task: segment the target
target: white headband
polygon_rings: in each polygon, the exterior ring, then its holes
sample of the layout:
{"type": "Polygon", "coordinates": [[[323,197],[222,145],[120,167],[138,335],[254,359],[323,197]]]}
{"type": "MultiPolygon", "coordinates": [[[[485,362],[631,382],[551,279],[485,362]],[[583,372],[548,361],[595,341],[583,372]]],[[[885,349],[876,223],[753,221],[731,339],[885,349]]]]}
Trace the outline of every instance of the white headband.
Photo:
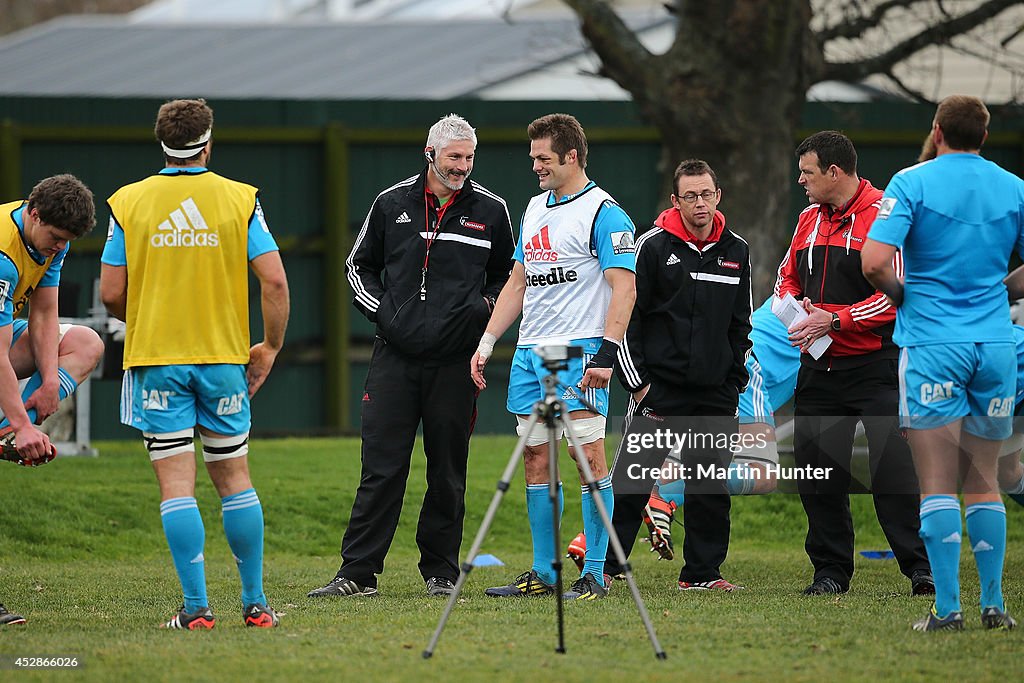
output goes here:
{"type": "Polygon", "coordinates": [[[183,148],[178,149],[170,147],[161,141],[162,148],[165,154],[169,156],[182,159],[192,157],[204,147],[211,137],[212,127],[196,139],[185,144],[183,148]]]}

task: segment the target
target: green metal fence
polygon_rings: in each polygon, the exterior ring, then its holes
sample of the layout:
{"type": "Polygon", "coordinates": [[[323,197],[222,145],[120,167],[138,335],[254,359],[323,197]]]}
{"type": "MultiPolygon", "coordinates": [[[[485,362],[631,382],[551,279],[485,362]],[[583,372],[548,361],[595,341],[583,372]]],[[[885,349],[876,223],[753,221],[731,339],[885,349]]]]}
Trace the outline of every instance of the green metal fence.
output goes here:
{"type": "MultiPolygon", "coordinates": [[[[258,185],[270,226],[281,247],[292,290],[292,316],[285,351],[254,405],[254,434],[332,433],[358,430],[359,401],[372,341],[373,327],[354,310],[344,274],[344,258],[372,200],[380,190],[418,171],[427,127],[451,110],[465,115],[478,129],[479,143],[474,178],[507,199],[514,224],[537,186],[528,161],[525,123],[550,111],[571,111],[585,124],[592,149],[588,171],[625,207],[638,225],[648,224],[668,198],[657,171],[659,148],[657,132],[640,124],[630,103],[560,102],[466,102],[355,102],[211,101],[216,117],[212,168],[224,175],[258,185]]],[[[163,161],[149,125],[160,103],[156,100],[9,98],[0,101],[0,202],[26,196],[37,179],[60,172],[73,172],[88,183],[97,196],[99,226],[94,234],[75,243],[64,270],[63,283],[78,286],[78,312],[87,314],[109,214],[103,202],[116,188],[157,171],[163,161]]],[[[808,105],[803,133],[824,128],[844,129],[859,147],[861,174],[883,187],[893,172],[913,162],[932,113],[931,108],[913,105],[808,105]]],[[[985,155],[1019,173],[1024,159],[1023,119],[1014,112],[997,112],[985,155]]],[[[481,397],[479,431],[510,431],[501,383],[514,334],[511,330],[490,372],[491,386],[481,397]]],[[[132,437],[134,432],[117,424],[118,381],[94,381],[92,431],[95,438],[132,437]]],[[[791,200],[793,219],[806,200],[794,182],[791,200]]],[[[257,339],[263,332],[256,323],[252,333],[257,339]]],[[[254,291],[253,308],[258,311],[258,296],[254,291]]]]}

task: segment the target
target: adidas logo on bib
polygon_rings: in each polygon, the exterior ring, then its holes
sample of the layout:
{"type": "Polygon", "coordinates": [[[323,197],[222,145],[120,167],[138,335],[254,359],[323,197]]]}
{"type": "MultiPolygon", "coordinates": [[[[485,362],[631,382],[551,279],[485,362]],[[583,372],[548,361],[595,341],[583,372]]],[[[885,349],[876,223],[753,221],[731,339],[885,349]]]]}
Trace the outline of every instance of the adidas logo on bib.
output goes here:
{"type": "Polygon", "coordinates": [[[210,229],[194,200],[190,197],[181,203],[180,208],[173,210],[167,220],[161,222],[157,227],[159,232],[152,235],[150,239],[150,245],[155,248],[172,247],[219,247],[219,235],[210,229]]]}

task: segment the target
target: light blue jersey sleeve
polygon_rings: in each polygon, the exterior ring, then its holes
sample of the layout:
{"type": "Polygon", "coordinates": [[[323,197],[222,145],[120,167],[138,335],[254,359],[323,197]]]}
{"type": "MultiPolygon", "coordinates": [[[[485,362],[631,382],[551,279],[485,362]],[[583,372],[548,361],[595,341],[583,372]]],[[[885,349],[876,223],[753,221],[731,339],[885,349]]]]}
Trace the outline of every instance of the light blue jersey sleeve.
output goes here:
{"type": "Polygon", "coordinates": [[[14,296],[19,277],[17,269],[12,261],[4,255],[0,255],[0,327],[11,325],[13,321],[14,307],[14,296]]]}
{"type": "Polygon", "coordinates": [[[879,242],[902,248],[915,214],[919,200],[915,195],[908,178],[904,173],[900,172],[893,177],[885,191],[877,215],[870,229],[868,237],[879,242]]]}
{"type": "Polygon", "coordinates": [[[107,237],[101,257],[101,263],[112,266],[126,266],[127,262],[126,258],[124,232],[122,228],[112,215],[109,222],[107,237]]]}
{"type": "Polygon", "coordinates": [[[523,223],[521,218],[520,229],[513,255],[513,259],[521,264],[525,264],[525,257],[523,243],[523,223]]]}
{"type": "Polygon", "coordinates": [[[252,260],[261,255],[269,252],[278,250],[278,246],[271,233],[266,221],[259,199],[257,197],[253,214],[250,220],[248,231],[248,260],[252,260]]]}
{"type": "Polygon", "coordinates": [[[623,268],[632,272],[636,271],[634,240],[635,228],[631,220],[622,208],[613,202],[605,201],[597,212],[593,234],[593,246],[603,271],[612,268],[623,268]]]}

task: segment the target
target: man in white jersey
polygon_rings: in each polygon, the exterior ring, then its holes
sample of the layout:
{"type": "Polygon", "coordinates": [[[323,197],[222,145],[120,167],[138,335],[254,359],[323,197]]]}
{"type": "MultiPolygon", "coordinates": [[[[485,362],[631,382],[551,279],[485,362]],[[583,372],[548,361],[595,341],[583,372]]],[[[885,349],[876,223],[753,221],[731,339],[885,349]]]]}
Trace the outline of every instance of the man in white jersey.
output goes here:
{"type": "MultiPolygon", "coordinates": [[[[543,398],[543,379],[548,373],[532,348],[567,343],[583,347],[583,359],[571,359],[568,370],[559,373],[561,398],[583,452],[572,457],[586,457],[609,515],[614,507],[604,448],[605,425],[611,372],[635,299],[634,225],[622,209],[586,175],[587,141],[580,123],[569,114],[551,114],[533,121],[528,128],[533,166],[543,193],[531,199],[524,214],[511,277],[502,290],[489,323],[471,362],[471,373],[479,389],[485,388],[484,370],[497,338],[523,313],[519,339],[512,366],[507,407],[518,419],[517,431],[522,435],[535,402],[543,398]],[[579,400],[580,394],[600,412],[594,414],[579,400]]],[[[485,590],[492,597],[540,596],[554,592],[553,506],[548,494],[549,465],[547,431],[536,429],[525,444],[524,460],[527,489],[527,508],[533,542],[533,566],[508,585],[485,590]]],[[[595,600],[608,594],[604,568],[608,539],[589,488],[582,488],[584,531],[590,541],[581,577],[563,597],[567,599],[595,600]]],[[[559,483],[559,507],[561,511],[561,487],[559,483]]]]}

